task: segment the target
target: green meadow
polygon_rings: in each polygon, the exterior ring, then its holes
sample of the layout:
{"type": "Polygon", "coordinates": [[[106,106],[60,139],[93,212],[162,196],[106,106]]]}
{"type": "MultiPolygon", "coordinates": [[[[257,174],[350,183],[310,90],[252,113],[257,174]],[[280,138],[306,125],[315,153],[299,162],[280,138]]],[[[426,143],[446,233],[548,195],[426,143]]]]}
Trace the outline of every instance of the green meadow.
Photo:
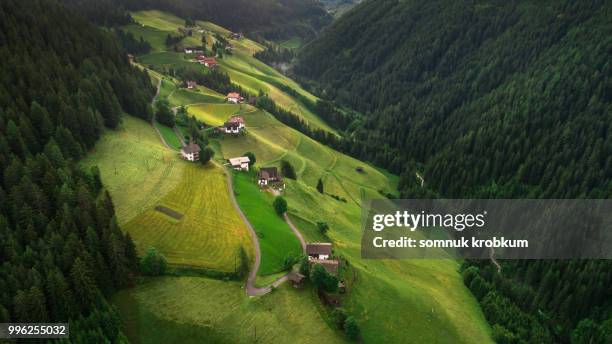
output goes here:
{"type": "Polygon", "coordinates": [[[295,289],[288,285],[281,286],[275,292],[261,297],[253,298],[246,296],[242,282],[227,282],[205,278],[187,277],[164,277],[148,279],[133,289],[121,291],[114,296],[112,301],[122,316],[128,338],[133,343],[286,343],[345,343],[344,337],[328,327],[320,313],[316,298],[309,288],[295,289]]]}
{"type": "Polygon", "coordinates": [[[244,248],[248,255],[252,256],[253,248],[246,226],[240,219],[229,198],[224,171],[216,165],[202,166],[184,161],[178,157],[178,153],[165,148],[150,123],[124,115],[121,130],[107,131],[83,163],[89,166],[95,165],[100,168],[102,179],[114,200],[120,226],[131,234],[139,253],[143,254],[150,247],[154,247],[168,258],[169,263],[232,272],[237,268],[240,247],[244,248]],[[181,215],[178,219],[156,209],[161,206],[181,215]]]}
{"type": "MultiPolygon", "coordinates": [[[[297,83],[252,56],[255,52],[263,50],[263,46],[246,38],[239,40],[229,40],[236,47],[232,55],[227,54],[219,60],[220,70],[229,74],[233,82],[254,94],[258,94],[260,90],[265,92],[281,106],[295,113],[306,121],[312,126],[331,132],[335,131],[299,101],[280,89],[278,85],[289,87],[312,101],[316,101],[316,97],[306,91],[297,83]]],[[[153,52],[139,57],[139,62],[145,65],[154,65],[167,67],[206,68],[190,61],[183,53],[167,51],[166,46],[160,46],[159,38],[168,34],[174,35],[178,33],[178,28],[184,24],[184,20],[173,15],[158,11],[140,11],[131,13],[137,24],[124,27],[124,29],[133,32],[136,37],[142,37],[146,40],[151,39],[155,48],[153,52]],[[137,33],[135,27],[139,28],[137,33]]],[[[226,36],[229,31],[211,23],[197,21],[198,25],[204,29],[209,45],[214,40],[213,35],[217,33],[226,36]]],[[[187,38],[180,44],[187,45],[198,44],[201,34],[196,34],[192,37],[187,38]]]]}
{"type": "Polygon", "coordinates": [[[282,218],[276,214],[272,206],[274,196],[267,192],[262,191],[256,183],[256,179],[254,173],[239,172],[234,174],[234,187],[238,204],[247,217],[254,228],[258,236],[261,252],[261,263],[259,275],[267,275],[279,272],[285,258],[290,254],[297,256],[301,254],[301,247],[297,238],[282,218]]]}
{"type": "MultiPolygon", "coordinates": [[[[354,269],[357,279],[344,304],[351,314],[355,315],[362,330],[364,342],[382,342],[491,343],[490,330],[475,299],[464,285],[458,272],[459,262],[451,260],[366,260],[361,258],[361,206],[363,201],[383,197],[381,193],[395,193],[398,177],[335,151],[286,126],[264,111],[254,109],[243,113],[248,128],[246,135],[221,137],[210,142],[218,154],[217,159],[239,156],[248,150],[256,154],[258,166],[279,166],[282,160],[287,160],[295,167],[298,177],[296,181],[286,179],[287,188],[283,193],[289,204],[289,215],[308,241],[333,241],[335,254],[345,257],[354,269]],[[325,237],[316,230],[317,221],[327,222],[331,228],[325,237]],[[319,193],[315,187],[319,178],[324,183],[324,194],[319,193]]],[[[260,313],[232,295],[221,294],[226,282],[195,279],[162,278],[122,293],[117,302],[122,315],[128,318],[128,336],[145,336],[151,341],[157,330],[143,330],[144,323],[156,323],[152,316],[167,320],[168,331],[178,333],[207,333],[210,338],[235,342],[253,342],[254,325],[245,319],[256,319],[260,313]],[[219,304],[232,303],[235,315],[251,327],[245,332],[239,320],[226,320],[226,312],[206,303],[207,298],[189,294],[200,287],[205,290],[197,293],[211,293],[219,304]],[[195,305],[183,301],[182,294],[191,295],[195,305]],[[236,329],[236,335],[223,332],[228,329],[236,329]],[[143,310],[142,314],[132,314],[134,308],[143,310]],[[219,312],[219,321],[215,320],[215,312],[219,312]]],[[[272,195],[259,191],[251,174],[235,173],[234,184],[240,206],[260,234],[259,240],[262,247],[262,266],[259,275],[274,274],[288,251],[299,250],[299,244],[287,226],[274,212],[271,205],[272,195]]],[[[234,54],[221,60],[221,69],[229,74],[232,81],[251,91],[265,91],[282,106],[292,110],[313,126],[334,132],[296,99],[278,89],[278,85],[287,85],[303,95],[315,99],[295,83],[250,55],[262,47],[246,39],[231,42],[237,46],[234,54]]],[[[274,293],[254,299],[263,303],[270,301],[268,312],[273,312],[280,319],[290,319],[305,324],[292,327],[296,331],[318,325],[322,334],[331,331],[331,336],[324,335],[318,342],[326,343],[338,340],[336,333],[324,322],[323,309],[312,295],[284,286],[274,293]],[[318,310],[317,316],[287,309],[282,302],[299,303],[304,307],[318,310]]],[[[182,91],[182,95],[174,98],[173,105],[189,104],[189,112],[209,124],[217,125],[236,112],[216,102],[192,102],[198,92],[182,91]]],[[[146,11],[134,14],[137,21],[160,30],[170,30],[178,21],[173,16],[146,11]]],[[[185,63],[183,54],[155,54],[140,57],[151,64],[178,65],[185,63]]],[[[311,342],[283,332],[279,324],[271,324],[266,330],[281,331],[281,337],[271,335],[260,342],[271,342],[280,339],[284,342],[311,342]]],[[[200,23],[206,30],[227,34],[226,30],[209,23],[200,23]]],[[[170,100],[179,91],[169,91],[170,100]]]]}

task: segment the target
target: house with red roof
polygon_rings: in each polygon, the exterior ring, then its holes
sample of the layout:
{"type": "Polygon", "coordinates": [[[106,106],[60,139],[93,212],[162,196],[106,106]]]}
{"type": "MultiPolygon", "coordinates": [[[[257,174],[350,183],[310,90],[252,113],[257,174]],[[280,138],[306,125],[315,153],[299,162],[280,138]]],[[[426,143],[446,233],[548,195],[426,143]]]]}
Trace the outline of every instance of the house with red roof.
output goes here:
{"type": "Polygon", "coordinates": [[[237,104],[244,100],[243,99],[240,95],[241,94],[234,92],[232,92],[228,94],[227,97],[228,102],[230,102],[236,104],[237,104]]]}

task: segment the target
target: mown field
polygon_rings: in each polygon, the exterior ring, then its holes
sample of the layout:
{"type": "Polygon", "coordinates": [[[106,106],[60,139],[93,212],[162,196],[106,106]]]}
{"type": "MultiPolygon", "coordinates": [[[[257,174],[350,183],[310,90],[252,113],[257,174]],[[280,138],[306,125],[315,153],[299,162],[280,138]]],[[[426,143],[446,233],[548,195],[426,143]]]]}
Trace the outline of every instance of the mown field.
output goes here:
{"type": "Polygon", "coordinates": [[[155,247],[168,258],[170,263],[234,272],[238,261],[240,246],[252,257],[252,244],[245,225],[239,218],[228,197],[226,180],[222,168],[212,164],[204,167],[181,160],[176,153],[164,147],[150,124],[125,115],[121,130],[106,132],[84,163],[99,166],[104,182],[115,202],[120,226],[131,234],[139,252],[143,253],[150,247],[155,247]],[[163,206],[183,215],[180,221],[157,210],[156,206],[163,206]]]}
{"type": "MultiPolygon", "coordinates": [[[[395,192],[397,177],[333,150],[316,142],[279,122],[271,115],[262,111],[255,111],[246,115],[248,135],[212,140],[218,154],[226,158],[241,155],[247,151],[255,152],[258,166],[278,166],[283,159],[292,163],[298,174],[298,181],[287,180],[287,189],[284,194],[288,201],[290,216],[308,239],[314,241],[333,241],[335,253],[345,257],[355,269],[358,280],[345,304],[346,308],[355,315],[362,329],[364,342],[380,343],[384,342],[491,343],[490,330],[476,301],[464,285],[458,272],[458,262],[449,260],[363,260],[360,255],[361,223],[361,205],[364,200],[382,197],[381,192],[395,192]],[[316,221],[325,221],[331,226],[327,238],[316,231],[316,221]],[[318,193],[315,187],[319,178],[324,182],[324,194],[318,193]]],[[[296,84],[248,55],[258,48],[245,39],[234,43],[238,46],[236,54],[221,61],[222,70],[227,71],[233,81],[248,89],[266,91],[280,104],[298,113],[314,126],[325,127],[315,115],[304,110],[300,103],[274,86],[282,81],[289,85],[296,84]]],[[[248,188],[254,186],[245,175],[235,180],[240,205],[249,217],[260,216],[258,212],[248,213],[248,208],[265,205],[266,194],[257,193],[252,187],[250,196],[248,188]],[[244,203],[248,200],[253,200],[253,204],[244,203]]],[[[216,111],[200,115],[217,123],[227,115],[216,111]]],[[[195,323],[215,330],[220,326],[201,321],[195,323]]],[[[288,290],[287,298],[305,298],[288,290]]],[[[209,30],[220,30],[212,24],[209,30]]],[[[275,293],[264,298],[276,298],[275,293]]],[[[298,93],[306,92],[295,86],[298,93]]],[[[174,298],[168,294],[168,302],[174,298]]],[[[293,313],[282,315],[290,317],[293,313]]]]}
{"type": "Polygon", "coordinates": [[[287,285],[282,286],[273,293],[259,298],[248,298],[244,292],[242,283],[221,281],[204,278],[184,277],[166,277],[151,279],[133,289],[121,291],[114,296],[112,301],[119,311],[126,325],[126,334],[132,343],[284,343],[344,343],[343,337],[329,328],[317,309],[316,302],[310,289],[295,289],[287,285]]]}
{"type": "Polygon", "coordinates": [[[179,185],[186,165],[176,158],[176,153],[168,149],[162,145],[158,136],[148,122],[129,116],[123,116],[120,129],[106,132],[83,161],[83,165],[90,166],[97,165],[100,169],[104,185],[109,191],[113,199],[119,224],[124,224],[146,210],[153,207],[168,193],[179,185]]]}

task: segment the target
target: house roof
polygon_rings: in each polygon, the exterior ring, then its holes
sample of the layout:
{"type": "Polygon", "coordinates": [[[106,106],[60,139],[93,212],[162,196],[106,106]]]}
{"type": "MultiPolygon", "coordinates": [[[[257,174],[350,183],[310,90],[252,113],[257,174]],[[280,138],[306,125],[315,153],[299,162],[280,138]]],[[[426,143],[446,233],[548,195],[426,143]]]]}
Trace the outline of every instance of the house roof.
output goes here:
{"type": "Polygon", "coordinates": [[[201,151],[201,148],[196,144],[192,142],[189,143],[189,144],[181,148],[181,151],[187,154],[196,153],[201,151]]]}
{"type": "Polygon", "coordinates": [[[228,93],[227,98],[240,98],[240,94],[235,92],[230,92],[232,93],[228,93]]]}
{"type": "Polygon", "coordinates": [[[234,116],[227,121],[230,123],[240,123],[244,124],[245,122],[243,117],[239,116],[234,116]]]}
{"type": "Polygon", "coordinates": [[[236,129],[240,127],[240,123],[234,122],[229,122],[229,121],[224,124],[224,126],[225,128],[230,129],[236,129]]]}
{"type": "Polygon", "coordinates": [[[197,82],[195,81],[189,80],[185,83],[189,86],[196,86],[197,84],[197,82]]]}
{"type": "Polygon", "coordinates": [[[250,161],[251,160],[247,157],[238,157],[234,158],[230,158],[229,161],[232,166],[239,166],[244,163],[249,163],[250,161]]]}
{"type": "Polygon", "coordinates": [[[306,246],[306,251],[308,255],[326,255],[330,256],[332,253],[332,244],[330,243],[308,243],[306,246]]]}
{"type": "Polygon", "coordinates": [[[203,63],[208,64],[217,64],[216,58],[214,57],[205,57],[202,59],[203,63]]]}
{"type": "Polygon", "coordinates": [[[261,168],[258,174],[258,179],[267,179],[265,180],[274,179],[279,179],[279,175],[278,171],[276,167],[269,167],[267,168],[261,168]]]}
{"type": "Polygon", "coordinates": [[[337,275],[338,271],[339,264],[338,260],[323,260],[315,259],[310,261],[314,264],[318,264],[322,265],[327,272],[333,275],[337,275]]]}

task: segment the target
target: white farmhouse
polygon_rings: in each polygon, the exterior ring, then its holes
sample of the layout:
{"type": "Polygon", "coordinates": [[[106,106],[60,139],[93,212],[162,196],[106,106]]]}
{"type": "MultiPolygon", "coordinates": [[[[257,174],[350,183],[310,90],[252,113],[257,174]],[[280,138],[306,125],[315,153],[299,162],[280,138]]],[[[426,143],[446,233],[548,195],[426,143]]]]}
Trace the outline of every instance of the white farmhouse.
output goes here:
{"type": "Polygon", "coordinates": [[[249,171],[249,165],[250,161],[249,157],[244,156],[246,157],[242,157],[230,158],[229,161],[233,169],[240,171],[249,171]]]}

